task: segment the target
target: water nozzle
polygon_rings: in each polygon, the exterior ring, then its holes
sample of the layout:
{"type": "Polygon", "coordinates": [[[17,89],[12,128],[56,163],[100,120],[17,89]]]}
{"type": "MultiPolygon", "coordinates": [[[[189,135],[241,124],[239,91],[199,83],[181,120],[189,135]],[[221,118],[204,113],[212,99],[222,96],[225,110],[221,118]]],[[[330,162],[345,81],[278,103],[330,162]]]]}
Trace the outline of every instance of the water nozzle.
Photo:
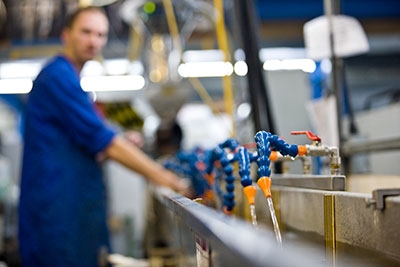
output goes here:
{"type": "Polygon", "coordinates": [[[244,186],[243,190],[246,197],[250,205],[254,205],[255,203],[255,197],[256,191],[256,187],[252,185],[250,185],[245,187],[244,186]]]}
{"type": "Polygon", "coordinates": [[[258,185],[262,190],[266,198],[267,196],[267,198],[271,197],[271,186],[272,182],[270,178],[268,177],[261,177],[257,182],[258,185]]]}

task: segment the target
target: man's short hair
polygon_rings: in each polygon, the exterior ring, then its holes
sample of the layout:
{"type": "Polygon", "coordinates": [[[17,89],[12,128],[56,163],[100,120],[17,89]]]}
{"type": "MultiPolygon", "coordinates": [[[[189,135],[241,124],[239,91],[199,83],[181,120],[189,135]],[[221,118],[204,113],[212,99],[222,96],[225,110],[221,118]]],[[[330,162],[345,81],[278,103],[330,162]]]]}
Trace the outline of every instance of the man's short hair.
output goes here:
{"type": "Polygon", "coordinates": [[[107,17],[105,10],[101,7],[97,6],[87,6],[85,7],[81,7],[68,14],[64,22],[64,28],[71,28],[79,16],[81,14],[85,12],[93,12],[91,11],[102,13],[100,14],[104,14],[105,17],[107,17]]]}

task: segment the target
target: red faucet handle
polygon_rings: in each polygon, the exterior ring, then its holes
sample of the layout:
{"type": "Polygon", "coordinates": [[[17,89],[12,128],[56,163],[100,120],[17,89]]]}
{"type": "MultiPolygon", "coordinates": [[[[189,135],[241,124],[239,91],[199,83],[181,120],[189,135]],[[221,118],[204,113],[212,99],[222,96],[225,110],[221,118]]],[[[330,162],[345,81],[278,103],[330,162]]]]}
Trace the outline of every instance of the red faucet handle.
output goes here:
{"type": "Polygon", "coordinates": [[[314,141],[321,142],[321,138],[317,135],[314,134],[310,131],[292,131],[291,134],[294,135],[299,135],[303,134],[307,135],[308,138],[312,141],[314,141]]]}

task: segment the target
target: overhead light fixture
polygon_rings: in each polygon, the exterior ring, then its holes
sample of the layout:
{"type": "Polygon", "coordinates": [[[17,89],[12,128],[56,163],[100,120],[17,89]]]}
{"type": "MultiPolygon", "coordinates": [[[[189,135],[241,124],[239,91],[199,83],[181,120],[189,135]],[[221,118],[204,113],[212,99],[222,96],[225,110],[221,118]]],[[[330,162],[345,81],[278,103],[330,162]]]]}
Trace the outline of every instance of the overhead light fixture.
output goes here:
{"type": "Polygon", "coordinates": [[[213,62],[193,62],[185,63],[181,64],[178,68],[178,73],[183,77],[222,77],[231,75],[233,72],[233,67],[230,62],[217,61],[213,62]]]}
{"type": "Polygon", "coordinates": [[[91,60],[86,62],[81,72],[81,77],[92,76],[101,76],[105,75],[116,76],[121,75],[119,76],[126,75],[140,75],[144,73],[144,68],[142,62],[138,61],[129,61],[128,59],[120,58],[115,59],[107,59],[101,62],[95,60],[91,60]]]}
{"type": "Polygon", "coordinates": [[[284,47],[280,48],[262,48],[259,53],[260,59],[263,63],[263,69],[268,71],[287,70],[302,70],[303,72],[310,73],[314,72],[316,68],[315,62],[307,57],[306,52],[304,48],[293,48],[284,47]]]}
{"type": "Polygon", "coordinates": [[[261,48],[259,52],[259,56],[261,61],[263,62],[267,60],[276,59],[282,60],[285,59],[302,59],[307,58],[307,56],[305,48],[283,47],[271,47],[269,48],[261,48]]]}
{"type": "Polygon", "coordinates": [[[285,59],[281,60],[277,59],[273,59],[271,60],[266,60],[263,65],[263,69],[268,71],[285,70],[301,70],[304,72],[308,73],[312,73],[316,70],[316,65],[314,61],[310,59],[285,59]]]}
{"type": "Polygon", "coordinates": [[[246,76],[248,72],[248,67],[245,61],[237,61],[234,65],[234,69],[235,73],[239,76],[246,76]]]}
{"type": "Polygon", "coordinates": [[[208,50],[188,50],[183,53],[182,57],[183,63],[178,68],[178,72],[180,76],[185,77],[222,77],[231,75],[233,72],[233,66],[231,62],[224,61],[224,55],[222,50],[214,49],[208,50]]]}
{"type": "Polygon", "coordinates": [[[1,79],[0,82],[0,94],[25,94],[30,92],[32,88],[33,84],[32,80],[29,78],[21,78],[17,79],[1,79]]]}
{"type": "Polygon", "coordinates": [[[110,60],[106,60],[103,62],[104,68],[105,70],[108,75],[122,75],[126,74],[130,63],[128,59],[108,59],[110,60]]]}
{"type": "Polygon", "coordinates": [[[81,79],[81,85],[84,91],[88,92],[101,91],[121,91],[138,90],[142,89],[145,85],[145,79],[140,75],[115,75],[113,76],[86,76],[81,79]]]}
{"type": "Polygon", "coordinates": [[[100,76],[105,74],[105,70],[103,64],[96,60],[89,60],[91,61],[87,61],[82,69],[81,74],[82,77],[91,76],[100,76]]]}
{"type": "Polygon", "coordinates": [[[214,49],[209,49],[205,50],[188,50],[182,53],[182,60],[185,62],[206,62],[223,61],[224,59],[224,55],[222,50],[214,49]]]}
{"type": "Polygon", "coordinates": [[[38,74],[42,67],[42,62],[19,61],[14,62],[0,63],[0,78],[3,79],[28,78],[34,79],[38,74]]]}

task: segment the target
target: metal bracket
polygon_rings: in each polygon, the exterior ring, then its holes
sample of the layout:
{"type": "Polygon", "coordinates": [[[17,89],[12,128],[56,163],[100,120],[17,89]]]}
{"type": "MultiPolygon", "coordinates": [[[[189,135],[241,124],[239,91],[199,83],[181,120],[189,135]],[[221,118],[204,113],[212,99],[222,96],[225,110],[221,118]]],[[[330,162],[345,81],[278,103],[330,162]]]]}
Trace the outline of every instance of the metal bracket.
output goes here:
{"type": "Polygon", "coordinates": [[[383,210],[385,209],[385,198],[389,196],[400,196],[400,188],[395,188],[391,189],[377,189],[373,191],[372,192],[372,197],[371,199],[367,199],[367,206],[374,205],[376,209],[383,210]]]}

